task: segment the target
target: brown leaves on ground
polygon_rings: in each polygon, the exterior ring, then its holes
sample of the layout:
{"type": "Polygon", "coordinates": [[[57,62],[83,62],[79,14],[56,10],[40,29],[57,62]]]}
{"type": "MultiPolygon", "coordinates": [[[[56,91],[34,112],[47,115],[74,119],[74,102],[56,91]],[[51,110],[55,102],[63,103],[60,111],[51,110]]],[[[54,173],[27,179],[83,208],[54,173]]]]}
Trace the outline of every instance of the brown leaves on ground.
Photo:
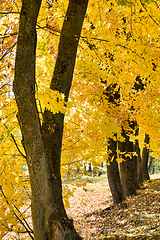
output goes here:
{"type": "Polygon", "coordinates": [[[74,218],[75,227],[79,234],[85,239],[154,239],[160,239],[160,178],[156,178],[155,174],[150,182],[145,182],[141,189],[137,191],[137,196],[128,197],[126,200],[127,208],[124,204],[123,206],[117,205],[110,209],[107,208],[112,205],[112,198],[110,193],[108,184],[106,179],[101,180],[97,182],[88,183],[85,188],[82,187],[77,189],[74,196],[70,198],[71,207],[67,209],[67,213],[74,218]]]}
{"type": "MultiPolygon", "coordinates": [[[[67,210],[68,215],[74,219],[74,224],[77,231],[85,240],[98,239],[133,239],[147,240],[150,239],[160,239],[160,174],[156,174],[151,176],[151,182],[145,182],[141,189],[137,191],[137,196],[128,197],[125,201],[127,205],[126,207],[124,203],[122,206],[119,205],[112,207],[112,199],[107,179],[106,177],[98,181],[93,181],[89,183],[84,187],[77,188],[75,192],[74,197],[70,197],[70,206],[67,210]]],[[[17,235],[12,232],[7,234],[2,238],[7,240],[10,239],[32,239],[26,234],[20,234],[17,238],[17,235]]],[[[30,208],[25,212],[26,216],[24,216],[31,227],[32,227],[30,213],[31,215],[30,208]]],[[[74,185],[69,185],[72,187],[74,185]]]]}

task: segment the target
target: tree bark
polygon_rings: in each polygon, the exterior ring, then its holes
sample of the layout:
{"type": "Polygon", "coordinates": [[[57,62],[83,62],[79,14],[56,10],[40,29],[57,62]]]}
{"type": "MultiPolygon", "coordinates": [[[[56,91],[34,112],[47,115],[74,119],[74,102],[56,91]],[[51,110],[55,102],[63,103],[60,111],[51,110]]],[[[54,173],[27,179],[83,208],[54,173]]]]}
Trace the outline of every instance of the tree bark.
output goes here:
{"type": "MultiPolygon", "coordinates": [[[[63,26],[58,50],[58,54],[54,71],[50,87],[53,90],[57,90],[65,95],[65,100],[67,101],[71,85],[75,63],[77,49],[83,21],[87,7],[88,2],[87,0],[81,1],[71,0],[69,3],[68,10],[64,22],[63,26]]],[[[62,140],[63,130],[64,114],[60,113],[55,114],[45,109],[43,116],[43,123],[42,127],[45,145],[50,172],[51,178],[51,182],[52,186],[58,186],[59,191],[53,191],[56,192],[56,199],[53,201],[57,204],[60,204],[62,209],[64,209],[62,201],[62,191],[60,171],[60,164],[61,154],[62,140]],[[50,131],[50,129],[54,129],[54,131],[50,131]]],[[[67,219],[65,211],[61,216],[59,211],[55,212],[55,210],[51,217],[51,221],[58,219],[60,225],[63,219],[67,219]]],[[[50,212],[48,212],[48,219],[50,215],[50,212]]],[[[67,227],[67,220],[66,223],[66,229],[67,227]]],[[[69,229],[72,226],[68,226],[69,229]]]]}
{"type": "MultiPolygon", "coordinates": [[[[138,165],[138,175],[139,183],[142,184],[144,180],[149,179],[148,168],[148,152],[147,148],[144,148],[142,153],[142,157],[141,157],[139,145],[138,140],[136,140],[135,143],[135,149],[138,156],[137,155],[138,165]]],[[[139,75],[138,77],[137,75],[136,80],[134,86],[134,87],[137,92],[141,90],[141,91],[145,91],[145,87],[146,83],[142,81],[142,80],[139,75]]],[[[144,143],[149,144],[149,137],[146,133],[144,143]]],[[[138,135],[138,127],[137,130],[136,135],[138,135]]]]}
{"type": "Polygon", "coordinates": [[[148,146],[149,142],[149,135],[147,134],[145,134],[144,145],[145,145],[142,152],[142,158],[140,166],[139,175],[139,180],[142,184],[145,180],[150,180],[149,174],[148,171],[148,166],[149,154],[149,150],[147,146],[146,147],[146,143],[148,146]]]}
{"type": "Polygon", "coordinates": [[[139,178],[140,169],[141,161],[142,161],[140,147],[139,146],[139,142],[140,141],[136,140],[135,139],[134,150],[137,155],[137,163],[138,177],[139,178]]]}
{"type": "MultiPolygon", "coordinates": [[[[20,16],[15,68],[15,76],[13,88],[18,109],[18,118],[22,134],[23,143],[26,153],[26,157],[29,170],[32,195],[32,215],[34,234],[35,240],[62,240],[81,239],[74,229],[72,219],[68,219],[64,207],[62,197],[62,188],[60,170],[60,164],[64,116],[62,113],[54,114],[50,110],[45,110],[43,117],[43,125],[41,126],[35,98],[35,71],[36,33],[36,26],[37,18],[42,0],[22,0],[22,8],[20,16]],[[55,131],[49,131],[52,127],[55,131]]],[[[59,49],[54,72],[51,84],[51,89],[64,93],[67,101],[73,76],[78,43],[85,14],[87,8],[88,0],[70,0],[69,3],[60,38],[59,49]]]]}
{"type": "Polygon", "coordinates": [[[153,164],[153,159],[155,159],[151,156],[150,155],[150,160],[148,166],[148,172],[151,173],[151,168],[153,164]]]}
{"type": "Polygon", "coordinates": [[[113,203],[116,204],[120,203],[124,200],[124,196],[123,195],[121,183],[120,176],[119,172],[118,163],[116,160],[117,156],[116,147],[117,143],[112,139],[109,139],[108,143],[108,147],[109,157],[108,159],[110,163],[110,165],[107,165],[107,175],[109,184],[113,199],[113,203]]]}
{"type": "MultiPolygon", "coordinates": [[[[123,201],[124,199],[121,183],[119,171],[118,162],[116,161],[117,157],[117,141],[116,143],[113,139],[109,139],[108,142],[108,159],[110,163],[110,165],[107,165],[107,175],[110,188],[112,195],[114,205],[115,204],[117,204],[123,201]]],[[[117,84],[111,84],[105,89],[104,94],[108,100],[108,102],[113,104],[113,106],[118,106],[120,98],[120,88],[117,89],[119,90],[115,90],[117,86],[117,84]]],[[[113,61],[113,60],[114,59],[110,60],[113,61]]]]}
{"type": "Polygon", "coordinates": [[[130,141],[129,136],[126,131],[122,127],[122,135],[125,139],[125,141],[123,142],[119,142],[119,150],[120,150],[122,154],[122,158],[125,160],[121,163],[120,164],[120,174],[123,192],[124,196],[129,196],[133,194],[135,195],[136,193],[136,191],[139,187],[138,177],[137,164],[137,157],[132,155],[134,149],[133,148],[133,142],[130,141]],[[130,154],[130,156],[127,156],[127,154],[130,154]]]}

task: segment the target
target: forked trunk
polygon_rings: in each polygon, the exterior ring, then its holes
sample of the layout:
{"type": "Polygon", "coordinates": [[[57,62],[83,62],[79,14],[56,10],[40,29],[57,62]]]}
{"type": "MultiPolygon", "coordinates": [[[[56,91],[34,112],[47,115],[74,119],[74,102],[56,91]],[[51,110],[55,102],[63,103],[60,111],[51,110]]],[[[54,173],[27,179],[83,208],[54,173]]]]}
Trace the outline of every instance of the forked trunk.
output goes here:
{"type": "MultiPolygon", "coordinates": [[[[77,240],[82,238],[76,232],[73,226],[73,219],[68,219],[64,207],[62,197],[62,186],[60,172],[60,165],[62,141],[64,116],[62,113],[53,114],[51,111],[47,110],[43,113],[43,125],[41,126],[35,98],[35,71],[36,33],[36,27],[37,19],[41,3],[41,0],[22,0],[22,8],[20,16],[15,68],[15,76],[13,88],[18,109],[18,117],[23,139],[23,144],[26,154],[26,158],[29,170],[32,195],[32,217],[35,240],[77,240]]],[[[51,83],[51,89],[56,90],[64,94],[67,102],[73,76],[78,43],[85,14],[87,8],[88,0],[70,0],[68,7],[61,34],[57,60],[51,83]]]]}

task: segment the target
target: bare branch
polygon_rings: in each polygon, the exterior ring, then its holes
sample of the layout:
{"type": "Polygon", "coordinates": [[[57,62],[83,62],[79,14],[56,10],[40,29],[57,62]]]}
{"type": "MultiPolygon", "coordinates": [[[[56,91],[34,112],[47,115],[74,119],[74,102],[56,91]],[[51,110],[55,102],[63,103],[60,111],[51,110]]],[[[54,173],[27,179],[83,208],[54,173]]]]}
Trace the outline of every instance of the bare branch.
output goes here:
{"type": "Polygon", "coordinates": [[[14,32],[16,33],[12,33],[8,35],[0,36],[0,39],[3,39],[11,37],[18,34],[18,32],[14,32]]]}
{"type": "Polygon", "coordinates": [[[145,11],[146,11],[151,19],[158,25],[159,25],[156,21],[150,14],[147,9],[145,4],[140,0],[140,2],[145,11]]]}
{"type": "MultiPolygon", "coordinates": [[[[27,190],[25,186],[24,185],[24,189],[29,199],[31,200],[31,197],[27,190]]],[[[28,207],[27,210],[24,211],[24,212],[28,210],[28,207]]],[[[26,181],[25,180],[25,182],[26,182],[26,181]]]]}
{"type": "MultiPolygon", "coordinates": [[[[29,235],[31,238],[32,239],[34,240],[34,238],[31,233],[33,233],[33,231],[29,226],[29,229],[27,228],[28,226],[28,222],[26,227],[25,223],[24,225],[24,223],[15,212],[13,209],[13,213],[18,220],[21,224],[26,230],[29,235]]],[[[8,206],[11,206],[3,191],[2,186],[0,186],[0,191],[1,189],[2,194],[5,199],[8,206]]],[[[13,205],[16,209],[17,210],[21,213],[15,205],[13,205]]],[[[25,222],[26,224],[26,219],[25,222]]],[[[24,218],[23,219],[24,221],[24,218]]]]}
{"type": "MultiPolygon", "coordinates": [[[[26,157],[21,151],[15,139],[14,135],[10,132],[10,135],[15,144],[16,147],[21,156],[26,159],[26,157]]],[[[4,126],[5,126],[8,131],[9,129],[6,125],[5,123],[4,126]]]]}
{"type": "Polygon", "coordinates": [[[16,209],[20,214],[19,219],[21,216],[23,220],[27,226],[31,233],[33,233],[33,229],[31,229],[29,225],[28,224],[28,223],[24,217],[22,216],[24,213],[25,212],[21,213],[20,211],[15,204],[14,206],[16,209]]]}
{"type": "Polygon", "coordinates": [[[17,42],[15,42],[10,48],[6,50],[6,51],[0,59],[0,61],[14,48],[16,46],[17,42]]]}
{"type": "MultiPolygon", "coordinates": [[[[79,139],[72,144],[67,147],[61,150],[64,151],[71,147],[79,142],[83,139],[85,139],[86,135],[85,134],[85,136],[79,139]]],[[[93,131],[88,134],[87,135],[89,135],[93,133],[93,131]]]]}
{"type": "Polygon", "coordinates": [[[13,14],[20,14],[20,12],[0,12],[0,14],[4,15],[13,14]]]}
{"type": "Polygon", "coordinates": [[[37,25],[38,29],[43,29],[44,31],[48,31],[48,29],[52,31],[57,32],[55,33],[49,32],[52,34],[58,36],[61,36],[59,35],[60,33],[60,32],[48,26],[49,25],[43,26],[43,27],[38,24],[37,25]],[[59,33],[59,34],[55,34],[58,33],[59,33]]]}

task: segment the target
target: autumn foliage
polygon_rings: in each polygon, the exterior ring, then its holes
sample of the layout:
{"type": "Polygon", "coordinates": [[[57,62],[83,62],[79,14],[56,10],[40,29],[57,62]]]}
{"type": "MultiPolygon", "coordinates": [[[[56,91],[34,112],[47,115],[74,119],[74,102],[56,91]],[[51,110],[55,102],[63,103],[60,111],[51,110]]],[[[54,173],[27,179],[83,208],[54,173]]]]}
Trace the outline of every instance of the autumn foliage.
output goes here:
{"type": "MultiPolygon", "coordinates": [[[[65,114],[65,121],[61,157],[61,178],[70,182],[74,180],[75,174],[79,181],[83,175],[88,173],[84,171],[84,164],[92,163],[95,172],[99,170],[100,163],[105,162],[110,165],[108,159],[109,153],[107,144],[109,138],[117,142],[123,142],[122,128],[129,133],[130,140],[134,143],[138,140],[141,153],[144,147],[152,150],[152,156],[159,158],[160,154],[160,68],[159,63],[160,59],[160,20],[159,15],[160,1],[144,0],[106,0],[90,0],[84,22],[79,43],[73,80],[68,102],[65,101],[65,95],[50,89],[50,82],[58,51],[58,45],[62,27],[68,4],[68,1],[42,1],[37,23],[36,77],[35,94],[37,106],[41,123],[42,123],[44,110],[48,109],[54,114],[61,112],[65,114]],[[118,98],[110,101],[105,93],[108,86],[115,86],[108,91],[111,97],[118,93],[118,98]],[[129,122],[136,122],[139,132],[135,134],[136,129],[131,129],[129,122]],[[145,133],[149,136],[149,144],[144,143],[145,133]]],[[[14,232],[15,238],[21,234],[21,239],[33,239],[33,231],[27,222],[30,217],[29,207],[31,199],[30,186],[25,153],[17,115],[17,108],[12,88],[14,76],[16,48],[20,14],[21,10],[21,1],[0,0],[0,14],[1,24],[0,45],[1,53],[0,57],[1,63],[0,68],[1,72],[0,79],[0,147],[1,158],[0,165],[1,170],[0,177],[1,204],[0,209],[0,238],[4,237],[8,232],[14,232]]],[[[63,198],[66,208],[69,207],[69,197],[73,195],[75,188],[70,189],[68,185],[63,184],[63,198]]],[[[117,162],[122,163],[123,159],[117,143],[117,162]]],[[[86,186],[86,182],[77,182],[77,186],[86,186]]],[[[54,128],[50,127],[49,131],[54,132],[54,128]]],[[[137,155],[135,150],[130,155],[137,155]]]]}

